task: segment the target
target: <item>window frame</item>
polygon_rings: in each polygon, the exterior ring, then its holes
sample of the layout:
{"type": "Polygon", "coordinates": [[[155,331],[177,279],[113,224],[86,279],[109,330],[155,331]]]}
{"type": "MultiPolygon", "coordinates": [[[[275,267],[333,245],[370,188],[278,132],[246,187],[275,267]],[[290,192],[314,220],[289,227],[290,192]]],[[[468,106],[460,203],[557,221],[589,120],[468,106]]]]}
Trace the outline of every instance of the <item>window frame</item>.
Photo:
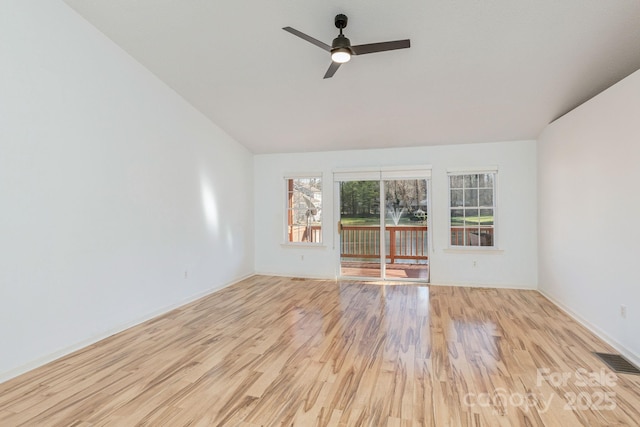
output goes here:
{"type": "MultiPolygon", "coordinates": [[[[452,250],[461,251],[467,250],[476,251],[494,251],[499,250],[498,239],[498,231],[499,227],[498,220],[498,180],[498,167],[489,167],[487,168],[461,169],[452,169],[447,171],[448,224],[448,248],[452,250]],[[452,239],[452,211],[455,209],[462,209],[463,211],[467,208],[478,209],[493,209],[493,224],[489,227],[492,231],[491,245],[482,245],[482,241],[480,237],[477,245],[471,245],[467,244],[467,230],[476,228],[463,224],[454,228],[463,228],[463,241],[461,245],[453,244],[452,239]],[[461,176],[464,182],[464,176],[475,175],[484,175],[486,174],[493,175],[493,193],[492,197],[493,201],[493,206],[485,206],[481,205],[479,195],[477,206],[464,206],[464,201],[462,206],[452,206],[452,189],[458,189],[451,186],[451,177],[456,176],[461,176]]],[[[478,190],[487,189],[487,187],[480,187],[480,181],[474,188],[468,188],[478,190]]],[[[460,189],[464,192],[467,188],[463,185],[460,189]]],[[[477,229],[480,230],[482,226],[478,225],[477,229]]]]}
{"type": "Polygon", "coordinates": [[[284,192],[283,239],[283,245],[291,246],[314,247],[324,246],[325,234],[324,214],[325,184],[323,174],[319,173],[298,173],[286,174],[284,177],[284,192]],[[318,235],[320,241],[292,241],[290,228],[292,219],[292,215],[296,208],[290,206],[290,181],[301,180],[305,179],[319,179],[321,186],[320,191],[321,199],[318,208],[320,215],[320,229],[318,235]]]}

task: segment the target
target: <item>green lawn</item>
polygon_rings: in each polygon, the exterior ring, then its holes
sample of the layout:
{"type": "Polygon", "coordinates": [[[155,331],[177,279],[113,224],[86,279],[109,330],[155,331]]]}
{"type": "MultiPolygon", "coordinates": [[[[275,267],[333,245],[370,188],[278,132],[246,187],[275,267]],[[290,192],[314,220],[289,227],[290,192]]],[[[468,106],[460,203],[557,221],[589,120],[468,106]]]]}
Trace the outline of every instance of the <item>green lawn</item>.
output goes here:
{"type": "MultiPolygon", "coordinates": [[[[361,217],[357,218],[349,217],[344,217],[340,219],[344,226],[362,226],[379,225],[379,217],[361,217]]],[[[479,217],[467,217],[466,220],[468,226],[474,224],[479,225],[492,225],[494,220],[494,216],[481,216],[479,217]]],[[[399,225],[422,225],[422,221],[413,221],[406,217],[402,217],[399,222],[399,225]]],[[[456,226],[463,226],[465,218],[461,217],[451,217],[451,225],[456,226]]],[[[386,222],[389,223],[390,219],[386,222]]]]}
{"type": "MultiPolygon", "coordinates": [[[[380,223],[379,217],[346,218],[341,218],[341,223],[345,226],[364,226],[379,225],[380,223]]],[[[413,221],[406,217],[402,217],[399,221],[398,225],[423,225],[422,221],[413,221]]],[[[387,224],[393,222],[388,218],[387,224]]]]}
{"type": "MultiPolygon", "coordinates": [[[[478,225],[492,225],[494,220],[494,216],[481,216],[479,217],[467,217],[466,219],[467,225],[475,224],[478,225]]],[[[464,225],[465,218],[461,217],[451,217],[451,226],[460,226],[464,225]]]]}

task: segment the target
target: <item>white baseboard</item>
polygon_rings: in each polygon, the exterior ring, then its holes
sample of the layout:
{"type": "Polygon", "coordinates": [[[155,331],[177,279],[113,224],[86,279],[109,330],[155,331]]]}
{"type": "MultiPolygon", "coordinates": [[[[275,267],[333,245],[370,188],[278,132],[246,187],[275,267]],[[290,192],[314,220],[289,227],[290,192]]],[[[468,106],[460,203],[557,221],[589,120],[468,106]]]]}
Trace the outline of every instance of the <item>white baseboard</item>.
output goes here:
{"type": "MultiPolygon", "coordinates": [[[[526,285],[516,285],[494,284],[484,284],[476,282],[439,283],[415,281],[417,283],[438,286],[448,286],[465,287],[486,288],[508,289],[521,290],[537,290],[536,286],[526,285]]],[[[287,274],[270,272],[258,271],[254,275],[270,276],[288,278],[302,278],[312,280],[342,280],[338,277],[334,276],[323,276],[303,275],[287,274]]],[[[344,280],[361,280],[364,282],[380,282],[379,279],[365,277],[360,279],[345,278],[344,280]]],[[[392,283],[395,281],[403,281],[400,279],[389,279],[388,282],[392,283]]],[[[414,283],[413,279],[410,283],[414,283]]]]}
{"type": "Polygon", "coordinates": [[[443,283],[437,283],[433,282],[429,285],[436,286],[445,286],[462,287],[483,288],[502,289],[525,290],[538,290],[535,286],[533,287],[529,285],[516,285],[494,284],[486,284],[475,282],[465,282],[443,283]]]}
{"type": "Polygon", "coordinates": [[[336,280],[336,276],[321,276],[299,275],[287,274],[268,272],[255,272],[255,275],[266,276],[271,276],[287,278],[302,278],[312,280],[336,280]]]}
{"type": "Polygon", "coordinates": [[[30,361],[16,368],[0,373],[0,384],[13,378],[44,365],[62,357],[100,341],[108,337],[145,322],[173,310],[232,285],[254,276],[254,272],[236,279],[226,284],[221,285],[196,294],[175,303],[153,311],[131,321],[120,325],[56,351],[30,361]]]}
{"type": "Polygon", "coordinates": [[[572,318],[613,348],[626,358],[633,364],[640,368],[640,356],[635,354],[615,339],[610,336],[604,331],[583,317],[551,295],[542,290],[538,289],[538,292],[567,314],[572,318]]]}

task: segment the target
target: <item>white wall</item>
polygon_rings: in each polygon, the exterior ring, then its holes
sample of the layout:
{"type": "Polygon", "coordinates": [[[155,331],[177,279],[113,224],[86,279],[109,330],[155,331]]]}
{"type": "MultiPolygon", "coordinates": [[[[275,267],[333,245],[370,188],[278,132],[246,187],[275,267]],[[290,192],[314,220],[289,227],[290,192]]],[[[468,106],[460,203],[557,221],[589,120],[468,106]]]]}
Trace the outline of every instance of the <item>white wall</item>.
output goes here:
{"type": "Polygon", "coordinates": [[[3,0],[0,5],[0,241],[0,381],[96,339],[253,273],[253,156],[60,1],[42,0],[3,0]]]}
{"type": "Polygon", "coordinates": [[[547,127],[539,138],[538,166],[539,236],[539,289],[631,357],[640,363],[640,287],[639,258],[640,226],[637,219],[640,207],[640,72],[636,72],[547,127]],[[620,317],[621,304],[627,305],[627,319],[620,317]]]}
{"type": "Polygon", "coordinates": [[[261,273],[308,277],[335,278],[337,273],[338,253],[334,246],[337,237],[335,228],[333,182],[332,172],[335,168],[376,166],[415,165],[432,165],[432,209],[433,251],[430,255],[431,265],[431,282],[437,284],[459,284],[535,288],[537,284],[536,175],[536,141],[511,141],[513,142],[392,149],[314,153],[258,155],[254,156],[255,196],[255,221],[256,239],[255,270],[261,273]],[[448,196],[447,169],[495,166],[499,168],[498,176],[499,230],[499,252],[448,252],[448,196]],[[322,172],[324,177],[323,203],[325,234],[325,246],[318,248],[304,248],[282,245],[284,238],[284,216],[285,200],[283,176],[288,173],[322,172]],[[473,260],[477,261],[477,267],[473,267],[473,260]]]}

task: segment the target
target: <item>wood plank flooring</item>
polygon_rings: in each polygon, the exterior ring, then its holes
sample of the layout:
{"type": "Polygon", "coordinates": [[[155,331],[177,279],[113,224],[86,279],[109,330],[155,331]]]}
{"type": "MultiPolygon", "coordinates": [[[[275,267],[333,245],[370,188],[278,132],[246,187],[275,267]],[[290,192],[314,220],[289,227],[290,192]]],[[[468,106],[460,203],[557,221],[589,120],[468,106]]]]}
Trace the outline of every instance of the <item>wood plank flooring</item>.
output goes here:
{"type": "Polygon", "coordinates": [[[614,351],[534,291],[428,286],[303,280],[256,276],[112,337],[0,385],[0,426],[125,426],[144,425],[177,426],[528,426],[634,426],[640,423],[640,376],[612,374],[591,352],[614,351]]]}

